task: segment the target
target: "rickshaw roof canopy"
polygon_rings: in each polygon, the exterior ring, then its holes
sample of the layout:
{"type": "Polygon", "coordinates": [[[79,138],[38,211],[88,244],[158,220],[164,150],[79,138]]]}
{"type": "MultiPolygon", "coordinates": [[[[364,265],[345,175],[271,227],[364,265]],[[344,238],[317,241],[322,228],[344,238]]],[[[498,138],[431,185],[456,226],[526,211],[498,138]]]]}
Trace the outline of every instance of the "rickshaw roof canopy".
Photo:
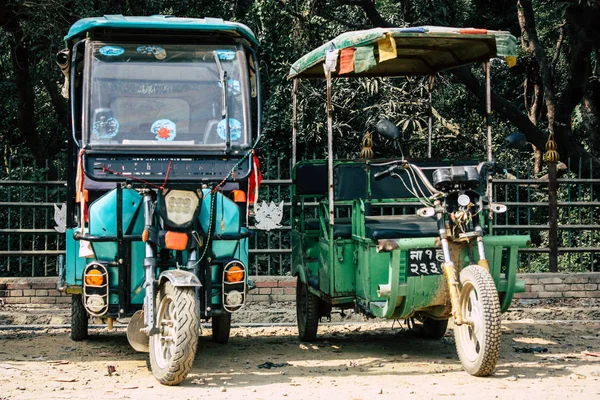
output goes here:
{"type": "Polygon", "coordinates": [[[408,28],[378,28],[344,33],[306,54],[295,62],[290,69],[289,78],[324,78],[324,65],[329,52],[331,58],[340,58],[332,70],[332,77],[390,76],[431,75],[441,71],[500,56],[506,57],[508,65],[512,66],[516,61],[516,38],[508,32],[469,28],[457,28],[425,26],[408,28]]]}
{"type": "Polygon", "coordinates": [[[138,16],[106,15],[104,17],[86,18],[80,20],[73,24],[65,38],[65,42],[80,37],[90,32],[103,29],[149,30],[158,31],[203,32],[218,31],[236,38],[240,38],[246,40],[250,46],[257,48],[259,43],[253,32],[245,25],[239,23],[231,22],[218,18],[182,18],[170,16],[158,15],[142,17],[138,16]]]}

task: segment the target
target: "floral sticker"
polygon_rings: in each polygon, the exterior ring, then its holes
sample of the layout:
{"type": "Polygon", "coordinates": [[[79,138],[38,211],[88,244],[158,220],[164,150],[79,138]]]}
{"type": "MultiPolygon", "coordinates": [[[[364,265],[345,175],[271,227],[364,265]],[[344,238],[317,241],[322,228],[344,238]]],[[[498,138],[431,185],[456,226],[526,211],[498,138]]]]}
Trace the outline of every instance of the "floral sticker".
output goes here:
{"type": "Polygon", "coordinates": [[[118,56],[123,54],[125,50],[123,48],[116,46],[104,46],[99,49],[100,54],[106,56],[112,57],[113,56],[118,56]]]}
{"type": "MultiPolygon", "coordinates": [[[[242,130],[241,122],[238,120],[233,118],[229,118],[229,122],[230,136],[232,141],[236,141],[240,139],[241,135],[241,128],[242,130]]],[[[217,132],[219,137],[223,140],[227,140],[225,118],[218,123],[217,128],[217,132]]]]}
{"type": "Polygon", "coordinates": [[[147,55],[151,55],[155,57],[159,60],[162,60],[166,58],[166,50],[158,46],[152,46],[148,45],[146,46],[140,46],[137,48],[137,52],[141,54],[147,55]]]}
{"type": "Polygon", "coordinates": [[[118,132],[119,128],[119,124],[117,120],[113,117],[107,118],[103,116],[100,119],[94,122],[92,128],[92,137],[95,139],[110,139],[116,136],[118,132]]]}
{"type": "Polygon", "coordinates": [[[154,134],[156,139],[160,141],[171,141],[175,139],[176,135],[176,126],[174,122],[170,120],[166,119],[162,119],[154,122],[151,128],[151,132],[154,134]]]}
{"type": "MultiPolygon", "coordinates": [[[[241,86],[239,81],[234,79],[228,79],[227,87],[229,93],[235,96],[239,95],[241,92],[241,86]]],[[[218,83],[219,87],[223,87],[220,81],[218,83]]]]}
{"type": "Polygon", "coordinates": [[[217,50],[216,52],[219,59],[219,60],[224,61],[231,61],[235,59],[236,55],[234,51],[230,50],[217,50]]]}

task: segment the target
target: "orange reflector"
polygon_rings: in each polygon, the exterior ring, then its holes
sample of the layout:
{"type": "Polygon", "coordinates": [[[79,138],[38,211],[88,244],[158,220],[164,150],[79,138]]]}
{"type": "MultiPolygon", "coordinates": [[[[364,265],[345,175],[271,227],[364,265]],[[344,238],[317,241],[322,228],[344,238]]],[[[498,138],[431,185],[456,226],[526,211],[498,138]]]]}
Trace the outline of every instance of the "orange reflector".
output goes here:
{"type": "Polygon", "coordinates": [[[244,270],[241,266],[237,265],[233,265],[235,266],[230,267],[226,273],[226,277],[225,278],[227,282],[239,282],[243,280],[244,278],[244,270]]]}
{"type": "Polygon", "coordinates": [[[145,229],[142,234],[142,240],[143,242],[147,242],[149,236],[149,232],[148,229],[145,229]]]}
{"type": "Polygon", "coordinates": [[[175,250],[186,250],[188,242],[188,234],[181,232],[172,232],[170,231],[165,234],[165,245],[168,249],[175,250]]]}
{"type": "Polygon", "coordinates": [[[246,201],[246,194],[244,191],[240,190],[234,190],[232,191],[233,197],[233,201],[236,202],[241,202],[245,203],[246,201]]]}
{"type": "Polygon", "coordinates": [[[458,31],[461,34],[487,34],[487,29],[463,29],[458,31]]]}
{"type": "Polygon", "coordinates": [[[85,282],[87,285],[94,286],[100,286],[104,284],[104,277],[102,272],[96,269],[91,269],[86,273],[85,278],[85,282]]]}

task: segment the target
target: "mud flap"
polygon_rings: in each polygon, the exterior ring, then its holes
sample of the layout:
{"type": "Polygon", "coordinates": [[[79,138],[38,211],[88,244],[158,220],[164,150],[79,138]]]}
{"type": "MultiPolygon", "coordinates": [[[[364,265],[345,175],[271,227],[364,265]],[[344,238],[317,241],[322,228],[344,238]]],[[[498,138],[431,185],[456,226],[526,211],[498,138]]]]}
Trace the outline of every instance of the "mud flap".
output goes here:
{"type": "Polygon", "coordinates": [[[128,341],[132,348],[138,352],[149,352],[149,336],[141,331],[145,326],[144,319],[144,315],[142,309],[133,314],[129,323],[127,327],[127,337],[128,341]]]}

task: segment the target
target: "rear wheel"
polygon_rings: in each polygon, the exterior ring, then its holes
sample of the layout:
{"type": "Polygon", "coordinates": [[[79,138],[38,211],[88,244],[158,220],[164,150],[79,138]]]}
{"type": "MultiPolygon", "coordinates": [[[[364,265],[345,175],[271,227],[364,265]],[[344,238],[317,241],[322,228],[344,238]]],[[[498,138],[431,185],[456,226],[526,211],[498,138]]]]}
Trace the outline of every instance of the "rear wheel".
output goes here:
{"type": "Polygon", "coordinates": [[[156,321],[159,332],[150,337],[149,347],[151,368],[154,375],[161,384],[168,385],[176,385],[183,381],[191,369],[197,349],[198,335],[197,304],[194,289],[187,287],[176,287],[167,281],[157,294],[157,305],[156,321]]]}
{"type": "Polygon", "coordinates": [[[500,347],[500,329],[501,325],[498,295],[493,279],[487,271],[478,265],[471,265],[461,271],[460,276],[461,289],[459,297],[459,306],[462,316],[466,323],[454,326],[454,332],[458,355],[464,369],[470,374],[476,376],[486,376],[492,373],[498,360],[500,347]]]}
{"type": "Polygon", "coordinates": [[[80,341],[85,340],[88,336],[88,325],[89,319],[83,303],[82,295],[78,294],[74,294],[71,298],[71,339],[75,341],[80,341]]]}
{"type": "Polygon", "coordinates": [[[424,317],[422,321],[423,326],[422,327],[422,336],[426,338],[433,339],[439,339],[443,338],[446,332],[448,324],[448,320],[439,320],[433,319],[429,317],[424,317]]]}
{"type": "Polygon", "coordinates": [[[226,313],[222,315],[213,316],[211,319],[212,329],[212,338],[214,342],[221,344],[226,344],[229,340],[231,325],[231,313],[226,313]]]}
{"type": "Polygon", "coordinates": [[[296,289],[296,301],[297,321],[300,341],[312,341],[316,339],[319,320],[319,303],[320,299],[315,295],[309,291],[308,285],[301,281],[300,277],[298,277],[296,289]]]}

